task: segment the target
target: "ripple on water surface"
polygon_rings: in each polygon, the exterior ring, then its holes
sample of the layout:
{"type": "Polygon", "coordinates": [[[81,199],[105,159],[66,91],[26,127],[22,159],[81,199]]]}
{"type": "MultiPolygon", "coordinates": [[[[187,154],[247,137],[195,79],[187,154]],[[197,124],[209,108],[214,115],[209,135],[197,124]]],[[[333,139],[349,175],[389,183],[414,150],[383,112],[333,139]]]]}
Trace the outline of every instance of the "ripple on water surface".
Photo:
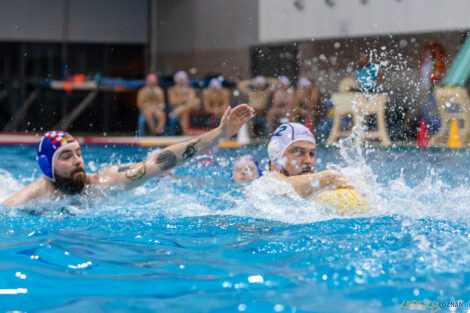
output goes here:
{"type": "MultiPolygon", "coordinates": [[[[258,197],[245,187],[230,185],[228,176],[230,161],[243,151],[219,150],[214,167],[202,167],[195,161],[176,171],[175,176],[151,181],[139,188],[123,192],[110,191],[106,197],[72,198],[62,202],[44,201],[17,210],[2,208],[0,223],[1,290],[13,290],[18,294],[0,295],[0,308],[5,311],[44,311],[51,312],[87,311],[153,311],[178,312],[198,311],[293,312],[404,312],[401,303],[406,300],[470,300],[469,206],[467,200],[470,196],[466,176],[470,167],[468,152],[401,150],[367,150],[358,157],[345,150],[319,149],[317,170],[339,167],[374,205],[374,211],[360,216],[339,217],[326,212],[319,206],[304,199],[265,197],[264,190],[258,190],[258,197]],[[453,162],[439,162],[451,157],[453,162]]],[[[84,147],[88,170],[112,162],[124,163],[144,156],[148,151],[137,149],[115,149],[112,161],[102,157],[102,148],[84,147]]],[[[40,175],[21,167],[9,167],[10,162],[1,165],[0,181],[7,188],[0,191],[0,200],[40,175]]],[[[31,169],[35,166],[26,147],[23,162],[31,169]]],[[[250,151],[260,158],[264,157],[264,149],[250,151]]]]}

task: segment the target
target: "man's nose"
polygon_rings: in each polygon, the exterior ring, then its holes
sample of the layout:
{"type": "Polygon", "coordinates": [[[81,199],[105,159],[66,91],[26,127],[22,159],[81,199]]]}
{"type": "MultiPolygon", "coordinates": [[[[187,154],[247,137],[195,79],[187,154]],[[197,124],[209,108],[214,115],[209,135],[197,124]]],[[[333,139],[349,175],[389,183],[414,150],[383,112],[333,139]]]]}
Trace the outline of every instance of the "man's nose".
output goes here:
{"type": "Polygon", "coordinates": [[[314,161],[314,157],[309,154],[306,154],[304,157],[304,163],[306,163],[310,164],[314,161]]]}
{"type": "Polygon", "coordinates": [[[79,155],[75,155],[74,158],[74,165],[81,165],[82,163],[82,159],[79,155]]]}

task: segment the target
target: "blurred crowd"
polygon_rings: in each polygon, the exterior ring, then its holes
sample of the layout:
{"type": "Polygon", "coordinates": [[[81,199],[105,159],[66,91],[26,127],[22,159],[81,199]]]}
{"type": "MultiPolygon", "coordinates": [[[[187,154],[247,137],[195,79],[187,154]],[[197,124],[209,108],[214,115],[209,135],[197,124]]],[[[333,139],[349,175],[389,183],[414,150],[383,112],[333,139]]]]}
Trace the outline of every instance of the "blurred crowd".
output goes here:
{"type": "Polygon", "coordinates": [[[165,90],[158,85],[158,77],[154,74],[147,74],[145,86],[138,91],[137,98],[137,106],[140,111],[137,130],[138,135],[193,135],[198,132],[213,128],[218,125],[223,114],[228,107],[237,105],[245,101],[255,110],[255,115],[248,128],[252,137],[267,137],[279,124],[287,122],[300,122],[314,131],[316,121],[325,117],[327,113],[321,101],[321,96],[319,90],[309,78],[301,77],[294,83],[290,81],[288,77],[282,75],[277,78],[258,76],[250,79],[239,81],[234,87],[228,88],[224,86],[224,81],[222,77],[212,78],[207,87],[200,89],[194,88],[190,83],[187,73],[179,70],[174,76],[174,86],[165,90]]]}
{"type": "MultiPolygon", "coordinates": [[[[137,104],[140,111],[137,130],[138,135],[163,135],[167,136],[184,135],[195,135],[217,126],[225,110],[230,106],[235,106],[246,102],[254,109],[255,115],[246,127],[251,138],[267,138],[281,123],[294,122],[301,123],[310,129],[320,142],[326,140],[332,126],[334,111],[332,102],[327,95],[322,95],[314,80],[308,77],[298,77],[294,82],[287,76],[270,77],[258,76],[233,83],[228,82],[221,76],[213,78],[202,84],[190,81],[187,72],[179,71],[173,77],[174,85],[164,89],[159,86],[158,76],[149,73],[146,78],[146,85],[138,91],[137,104]]],[[[379,63],[373,61],[372,55],[363,50],[358,56],[356,69],[353,75],[340,81],[338,85],[338,92],[384,93],[383,83],[384,72],[379,63]]],[[[431,117],[426,116],[428,104],[432,98],[432,88],[436,84],[427,73],[422,80],[432,87],[420,89],[427,90],[422,94],[423,115],[433,132],[439,127],[439,121],[435,123],[431,117]]],[[[407,122],[411,118],[403,118],[399,132],[404,133],[415,127],[407,122]]],[[[368,118],[365,123],[373,128],[377,122],[368,118]]],[[[342,128],[350,128],[351,121],[342,121],[342,128]]]]}

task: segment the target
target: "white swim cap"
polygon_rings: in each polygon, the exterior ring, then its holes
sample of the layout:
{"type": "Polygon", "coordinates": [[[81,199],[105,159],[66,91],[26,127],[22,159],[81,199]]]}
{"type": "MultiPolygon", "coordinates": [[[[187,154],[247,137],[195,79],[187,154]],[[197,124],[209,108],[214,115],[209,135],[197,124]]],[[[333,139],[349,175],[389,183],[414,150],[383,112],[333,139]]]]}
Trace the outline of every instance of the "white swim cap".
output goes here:
{"type": "Polygon", "coordinates": [[[283,169],[283,164],[282,157],[287,148],[294,142],[302,141],[306,141],[311,142],[315,144],[315,139],[313,135],[309,129],[303,125],[298,123],[287,123],[279,126],[274,133],[268,145],[268,155],[271,162],[274,166],[281,170],[283,169]]]}
{"type": "Polygon", "coordinates": [[[287,87],[291,86],[290,85],[290,81],[288,77],[283,75],[282,75],[278,77],[278,82],[281,84],[286,86],[287,87]]]}
{"type": "Polygon", "coordinates": [[[184,79],[186,81],[188,80],[188,76],[186,72],[184,71],[179,71],[174,75],[174,79],[175,83],[180,79],[184,79]]]}
{"type": "Polygon", "coordinates": [[[263,76],[259,75],[260,76],[256,76],[253,80],[254,80],[254,83],[262,85],[265,85],[266,84],[266,80],[263,76]]]}
{"type": "Polygon", "coordinates": [[[222,88],[222,85],[219,79],[215,78],[213,78],[210,80],[209,87],[222,88]]]}
{"type": "Polygon", "coordinates": [[[310,80],[304,77],[301,77],[298,81],[297,86],[299,87],[297,88],[306,87],[310,87],[311,85],[311,84],[310,80]]]}

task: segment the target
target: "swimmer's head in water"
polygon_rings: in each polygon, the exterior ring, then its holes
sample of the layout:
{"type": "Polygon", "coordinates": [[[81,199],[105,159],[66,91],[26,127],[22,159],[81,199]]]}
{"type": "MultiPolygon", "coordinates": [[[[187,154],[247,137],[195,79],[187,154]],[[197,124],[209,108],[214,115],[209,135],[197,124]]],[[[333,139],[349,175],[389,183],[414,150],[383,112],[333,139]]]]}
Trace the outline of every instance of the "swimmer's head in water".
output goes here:
{"type": "Polygon", "coordinates": [[[174,80],[175,84],[183,85],[187,84],[188,78],[189,80],[187,73],[184,71],[178,71],[174,76],[174,80]]]}
{"type": "Polygon", "coordinates": [[[232,180],[237,183],[244,182],[248,182],[253,180],[262,176],[262,170],[252,155],[247,155],[241,156],[235,161],[232,173],[232,180]]]}
{"type": "Polygon", "coordinates": [[[69,194],[79,193],[83,190],[86,180],[86,174],[84,170],[84,162],[82,157],[79,143],[69,134],[62,131],[50,131],[43,135],[38,145],[38,152],[37,159],[39,167],[46,177],[53,182],[56,187],[63,192],[69,194]]]}
{"type": "Polygon", "coordinates": [[[156,86],[158,83],[158,79],[157,75],[156,75],[152,73],[151,73],[146,76],[146,85],[152,86],[156,86]]]}
{"type": "Polygon", "coordinates": [[[286,175],[291,176],[309,173],[313,173],[315,169],[315,157],[316,145],[314,137],[308,128],[301,124],[297,123],[287,123],[279,126],[274,133],[268,146],[268,155],[273,167],[286,175]]]}

